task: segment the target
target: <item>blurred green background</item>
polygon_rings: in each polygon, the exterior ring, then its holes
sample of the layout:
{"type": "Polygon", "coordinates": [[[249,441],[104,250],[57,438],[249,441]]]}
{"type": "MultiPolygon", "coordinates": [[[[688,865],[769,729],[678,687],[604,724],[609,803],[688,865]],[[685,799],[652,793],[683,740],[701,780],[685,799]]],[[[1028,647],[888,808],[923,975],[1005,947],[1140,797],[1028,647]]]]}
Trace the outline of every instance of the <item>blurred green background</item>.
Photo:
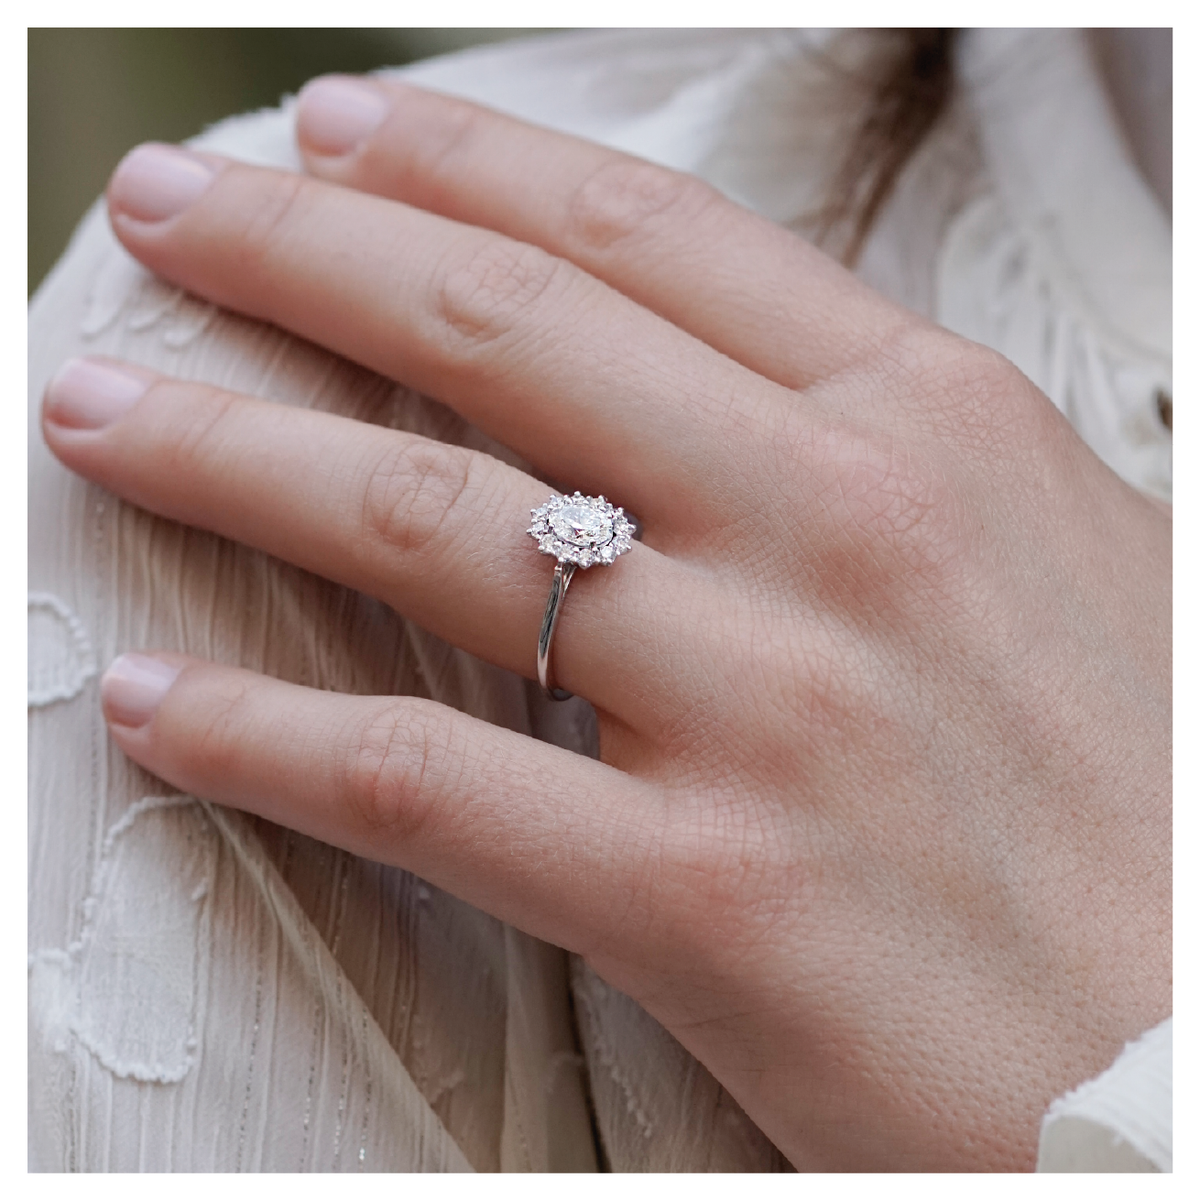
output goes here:
{"type": "Polygon", "coordinates": [[[526,29],[29,29],[29,240],[28,287],[31,295],[64,248],[71,233],[125,151],[143,140],[178,141],[231,114],[275,104],[314,75],[330,71],[358,72],[408,62],[471,45],[536,32],[526,29]]]}

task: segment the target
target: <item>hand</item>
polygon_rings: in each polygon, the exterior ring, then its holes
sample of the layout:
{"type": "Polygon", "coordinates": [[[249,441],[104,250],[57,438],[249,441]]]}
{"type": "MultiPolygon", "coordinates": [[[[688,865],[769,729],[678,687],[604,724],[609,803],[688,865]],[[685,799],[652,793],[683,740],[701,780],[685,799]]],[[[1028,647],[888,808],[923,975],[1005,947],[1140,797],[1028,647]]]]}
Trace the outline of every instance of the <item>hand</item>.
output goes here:
{"type": "MultiPolygon", "coordinates": [[[[602,763],[584,759],[418,698],[333,696],[176,655],[120,659],[103,686],[112,737],[128,755],[171,784],[414,872],[523,929],[582,954],[603,977],[638,1000],[712,1071],[801,1169],[1028,1169],[1047,1102],[1107,1066],[1123,1044],[1170,1012],[1170,518],[1103,467],[1046,399],[1007,362],[888,303],[805,243],[686,177],[408,86],[343,80],[310,85],[299,106],[307,178],[165,147],[136,149],[115,173],[108,200],[117,237],[148,268],[219,304],[277,324],[441,399],[567,489],[605,495],[642,518],[645,540],[613,565],[576,574],[555,646],[558,681],[597,707],[602,763]]],[[[529,677],[552,567],[524,530],[548,486],[482,453],[104,362],[68,365],[47,391],[44,436],[65,464],[137,505],[252,545],[382,599],[433,633],[529,677]]]]}

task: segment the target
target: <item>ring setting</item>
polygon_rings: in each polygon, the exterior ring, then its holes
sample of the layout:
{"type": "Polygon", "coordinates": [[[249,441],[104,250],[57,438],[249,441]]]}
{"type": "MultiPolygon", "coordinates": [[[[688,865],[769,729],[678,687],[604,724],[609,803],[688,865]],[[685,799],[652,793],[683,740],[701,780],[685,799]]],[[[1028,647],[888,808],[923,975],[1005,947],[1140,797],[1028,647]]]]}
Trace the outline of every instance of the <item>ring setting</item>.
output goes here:
{"type": "Polygon", "coordinates": [[[618,557],[631,549],[635,529],[621,508],[612,506],[603,496],[591,497],[576,492],[569,497],[556,494],[532,512],[532,522],[527,532],[537,542],[540,553],[555,557],[557,561],[538,642],[538,678],[544,694],[551,699],[565,700],[572,694],[554,685],[550,659],[550,653],[561,607],[575,570],[596,565],[611,565],[618,557]]]}

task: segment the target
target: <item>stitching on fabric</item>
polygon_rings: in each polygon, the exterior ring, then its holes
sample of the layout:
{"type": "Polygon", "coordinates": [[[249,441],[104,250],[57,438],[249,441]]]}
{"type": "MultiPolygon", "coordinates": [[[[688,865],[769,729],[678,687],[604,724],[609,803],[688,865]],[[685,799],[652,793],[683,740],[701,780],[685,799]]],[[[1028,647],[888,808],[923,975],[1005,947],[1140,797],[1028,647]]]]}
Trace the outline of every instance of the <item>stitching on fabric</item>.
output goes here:
{"type": "MultiPolygon", "coordinates": [[[[182,1081],[196,1061],[198,1045],[195,1024],[195,994],[200,985],[200,965],[197,960],[206,936],[207,898],[211,884],[206,880],[192,890],[188,900],[201,908],[193,953],[193,986],[192,1007],[181,1062],[172,1068],[159,1063],[130,1062],[123,1059],[89,1027],[83,999],[85,954],[96,937],[96,918],[109,887],[113,853],[119,839],[129,831],[139,819],[152,812],[194,806],[201,819],[207,821],[203,808],[190,796],[148,796],[136,802],[109,829],[104,840],[94,877],[92,890],[82,904],[83,924],[79,938],[64,948],[44,948],[29,955],[29,965],[31,972],[37,963],[53,964],[63,970],[65,984],[73,993],[65,1030],[76,1038],[100,1064],[116,1076],[149,1083],[170,1084],[182,1081]]],[[[215,865],[210,861],[207,871],[211,875],[215,865]]]]}
{"type": "Polygon", "coordinates": [[[80,333],[86,339],[97,337],[113,324],[131,296],[136,293],[147,273],[114,241],[109,251],[100,261],[88,289],[83,315],[80,322],[80,333]]]}
{"type": "Polygon", "coordinates": [[[30,616],[36,611],[46,611],[56,619],[52,628],[58,630],[59,634],[29,632],[29,650],[28,707],[43,707],[59,701],[69,700],[80,694],[97,669],[94,651],[82,621],[60,598],[51,593],[30,591],[27,598],[27,610],[30,616]],[[68,664],[56,678],[53,674],[61,665],[54,660],[61,657],[68,664]],[[48,639],[60,637],[62,642],[56,648],[48,639]],[[45,673],[49,678],[34,678],[45,673]]]}
{"type": "Polygon", "coordinates": [[[184,348],[205,330],[217,311],[216,307],[189,294],[180,288],[167,286],[161,280],[152,277],[143,280],[136,296],[138,303],[130,314],[127,323],[130,332],[142,332],[161,324],[163,344],[173,349],[184,348]]]}
{"type": "MultiPolygon", "coordinates": [[[[335,1171],[340,1168],[342,1146],[349,1093],[352,1049],[351,1041],[348,1037],[342,1043],[341,1080],[336,1112],[337,1116],[334,1131],[332,1166],[335,1171]]],[[[337,890],[337,907],[334,932],[330,945],[331,954],[336,958],[340,945],[347,910],[350,861],[344,853],[336,852],[337,890]]],[[[347,1011],[344,996],[344,975],[340,973],[336,976],[334,1006],[336,1011],[344,1015],[347,1011]]]]}
{"type": "Polygon", "coordinates": [[[116,246],[102,259],[93,278],[80,328],[81,335],[90,340],[109,329],[124,312],[128,311],[127,328],[132,332],[143,332],[161,323],[163,344],[174,349],[185,348],[209,326],[218,311],[216,306],[200,299],[149,274],[116,246]]]}
{"type": "Polygon", "coordinates": [[[363,1116],[361,1125],[359,1149],[357,1155],[359,1172],[365,1171],[366,1149],[370,1118],[372,1114],[371,1108],[373,1085],[373,1079],[370,1068],[370,1056],[366,1049],[369,1044],[368,1022],[369,1013],[365,1000],[359,1004],[361,1008],[361,1029],[362,1043],[364,1050],[362,1058],[365,1078],[363,1116]]]}
{"type": "MultiPolygon", "coordinates": [[[[198,803],[219,835],[221,851],[230,853],[237,868],[250,881],[261,903],[277,916],[276,925],[290,949],[308,961],[314,973],[336,982],[333,996],[318,988],[318,996],[329,995],[328,1002],[321,1001],[321,1025],[337,1035],[337,1042],[348,1041],[354,1064],[360,1064],[368,1050],[353,1033],[364,1028],[362,1009],[356,1022],[348,1012],[345,1000],[345,973],[330,947],[339,947],[344,914],[333,917],[327,938],[317,933],[276,863],[265,854],[251,817],[201,799],[198,803]],[[341,1030],[350,1035],[348,1039],[341,1037],[341,1030]]],[[[453,1160],[455,1170],[474,1170],[436,1112],[429,1107],[407,1066],[401,1063],[404,1078],[413,1088],[407,1093],[422,1115],[420,1140],[416,1148],[418,1164],[453,1160]]],[[[353,862],[351,856],[327,846],[323,848],[326,863],[353,862]]],[[[364,1020],[374,1036],[389,1041],[368,1009],[364,1020]]],[[[334,1064],[331,1040],[321,1060],[332,1071],[334,1064]]],[[[331,1115],[326,1109],[322,1126],[326,1139],[329,1135],[331,1115]]],[[[336,864],[330,868],[332,888],[339,889],[336,864]]],[[[318,1162],[304,1169],[328,1170],[318,1162]]],[[[331,1093],[323,1086],[321,1096],[331,1098],[331,1093]]],[[[348,1062],[347,1054],[342,1054],[343,1065],[348,1062]]],[[[325,1139],[316,1145],[325,1147],[325,1139]]]]}
{"type": "MultiPolygon", "coordinates": [[[[193,986],[192,1008],[182,1062],[172,1069],[156,1064],[129,1062],[119,1059],[97,1040],[83,1024],[82,971],[79,976],[77,1017],[72,1026],[73,1032],[101,1064],[120,1077],[132,1078],[140,1081],[166,1084],[179,1082],[188,1074],[197,1057],[197,1041],[195,1023],[195,990],[199,985],[199,964],[193,960],[193,986]]],[[[136,802],[109,829],[102,846],[96,886],[84,905],[84,926],[78,944],[82,964],[82,954],[94,936],[95,915],[106,889],[111,868],[111,858],[118,839],[130,831],[138,819],[151,812],[193,806],[202,814],[196,800],[189,796],[147,796],[136,802]]],[[[192,902],[201,906],[201,919],[206,911],[203,901],[209,891],[206,881],[193,890],[192,902]]],[[[197,957],[204,939],[204,929],[199,929],[193,948],[193,959],[197,957]]]]}
{"type": "Polygon", "coordinates": [[[234,1172],[241,1173],[244,1153],[249,1124],[249,1112],[252,1099],[256,1064],[263,1012],[263,992],[266,973],[266,955],[264,941],[268,934],[266,923],[257,915],[254,922],[256,947],[255,960],[255,982],[252,1032],[248,1052],[243,1100],[238,1130],[237,1150],[234,1172]]]}

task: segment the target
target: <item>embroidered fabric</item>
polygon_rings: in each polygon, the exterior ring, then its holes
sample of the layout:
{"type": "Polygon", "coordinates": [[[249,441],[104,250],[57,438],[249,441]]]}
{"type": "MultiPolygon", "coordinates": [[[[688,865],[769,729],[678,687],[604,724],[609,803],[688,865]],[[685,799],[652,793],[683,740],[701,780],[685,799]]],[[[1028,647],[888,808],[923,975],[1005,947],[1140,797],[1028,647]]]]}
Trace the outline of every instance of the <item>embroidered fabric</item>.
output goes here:
{"type": "MultiPolygon", "coordinates": [[[[412,877],[190,797],[173,796],[109,746],[96,699],[96,667],[129,648],[169,646],[323,689],[430,696],[506,726],[594,754],[594,730],[582,701],[547,708],[525,683],[447,646],[373,601],[247,549],[135,510],[65,472],[41,443],[35,412],[48,377],[69,355],[100,352],[289,404],[305,405],[484,449],[512,463],[519,460],[440,405],[277,330],[214,308],[151,277],[116,245],[97,206],[35,299],[30,313],[30,600],[30,1167],[38,1170],[780,1170],[787,1165],[720,1086],[646,1014],[581,964],[412,877]]],[[[1131,483],[1170,496],[1170,437],[1157,419],[1154,394],[1170,384],[1169,230],[1121,149],[1078,33],[972,34],[963,51],[964,98],[912,163],[862,256],[862,276],[903,302],[1010,355],[1051,395],[1084,436],[1131,483]],[[1049,95],[1079,150],[1070,171],[1052,170],[1041,106],[1049,95]],[[1109,197],[1085,223],[1075,221],[1081,195],[1109,197]]],[[[407,69],[407,77],[694,172],[771,218],[804,230],[857,99],[832,62],[853,62],[859,42],[817,31],[607,31],[562,35],[467,52],[407,69]]],[[[224,153],[297,171],[290,100],[279,109],[221,122],[195,142],[224,153]]]]}

